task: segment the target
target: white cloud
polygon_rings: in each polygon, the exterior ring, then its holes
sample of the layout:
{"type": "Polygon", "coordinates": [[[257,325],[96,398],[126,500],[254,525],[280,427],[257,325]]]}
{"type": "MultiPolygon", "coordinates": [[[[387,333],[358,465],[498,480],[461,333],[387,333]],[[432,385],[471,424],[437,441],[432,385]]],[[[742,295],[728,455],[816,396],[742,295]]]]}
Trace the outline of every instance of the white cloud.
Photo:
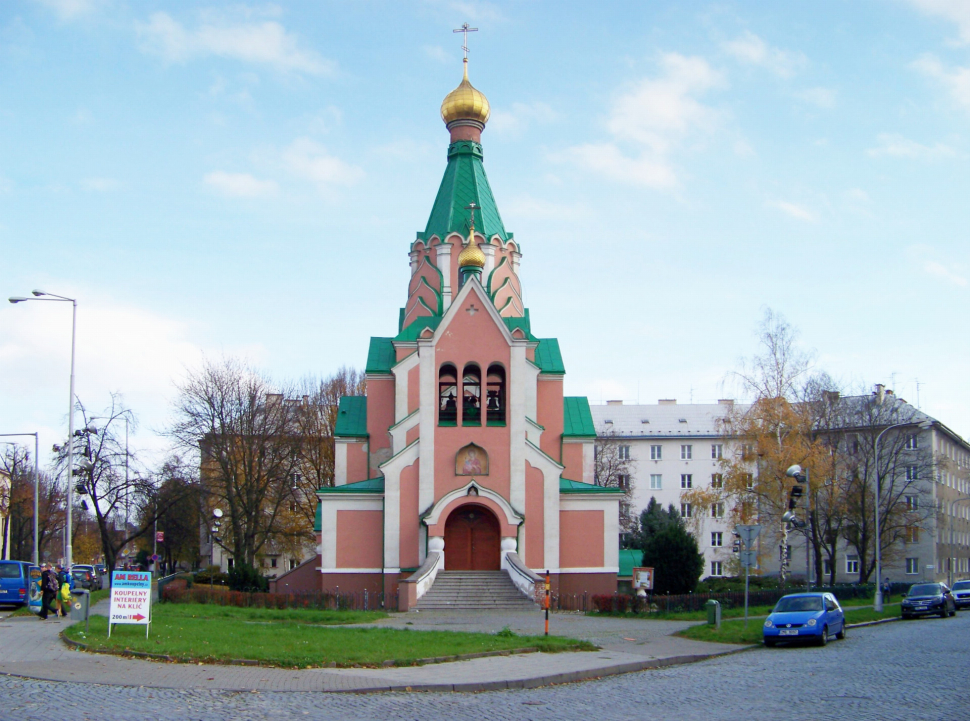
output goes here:
{"type": "Polygon", "coordinates": [[[90,177],[82,180],[81,185],[82,189],[92,192],[109,192],[118,189],[120,185],[117,179],[101,177],[90,177]]]}
{"type": "Polygon", "coordinates": [[[790,77],[807,64],[805,56],[801,53],[786,51],[769,46],[765,41],[750,31],[745,31],[742,36],[734,40],[722,43],[721,48],[742,63],[763,67],[781,77],[790,77]]]}
{"type": "Polygon", "coordinates": [[[513,104],[509,110],[497,109],[492,110],[489,122],[489,129],[502,134],[517,135],[525,131],[531,123],[546,123],[553,122],[558,118],[558,114],[546,103],[538,102],[527,104],[518,102],[513,104]]]}
{"type": "Polygon", "coordinates": [[[816,215],[806,208],[800,205],[793,203],[781,200],[770,202],[769,206],[778,209],[793,218],[805,222],[815,222],[817,219],[816,215]]]}
{"type": "Polygon", "coordinates": [[[425,45],[422,49],[424,53],[427,57],[443,64],[449,63],[453,61],[453,57],[440,46],[425,45]]]}
{"type": "Polygon", "coordinates": [[[312,182],[322,188],[327,187],[352,185],[363,179],[365,173],[360,167],[351,165],[340,159],[329,154],[325,147],[307,138],[298,138],[283,153],[284,164],[296,176],[312,182]]]}
{"type": "Polygon", "coordinates": [[[223,171],[214,171],[204,175],[204,182],[222,194],[229,197],[243,197],[248,198],[265,197],[275,195],[278,189],[277,183],[272,180],[260,180],[248,173],[231,173],[223,171]]]}
{"type": "Polygon", "coordinates": [[[967,287],[968,283],[967,278],[956,273],[939,262],[933,261],[925,261],[923,267],[925,272],[936,277],[943,279],[952,284],[961,287],[967,287]]]}
{"type": "Polygon", "coordinates": [[[843,195],[846,200],[856,203],[867,203],[871,200],[869,194],[864,190],[857,188],[852,188],[846,191],[845,191],[843,195]]]}
{"type": "Polygon", "coordinates": [[[815,87],[794,92],[793,95],[798,99],[821,108],[828,109],[834,107],[836,102],[836,91],[832,89],[821,87],[815,87]]]}
{"type": "Polygon", "coordinates": [[[725,86],[724,76],[701,58],[669,53],[661,56],[659,77],[643,79],[615,101],[607,121],[607,127],[613,137],[613,143],[591,143],[567,149],[565,156],[585,169],[619,180],[654,188],[671,188],[679,184],[669,156],[693,135],[712,132],[718,124],[722,113],[700,101],[699,97],[711,90],[725,86]]]}
{"type": "Polygon", "coordinates": [[[925,55],[912,63],[912,67],[940,83],[948,92],[953,100],[965,110],[970,111],[970,67],[963,67],[955,66],[951,68],[943,65],[935,56],[925,55]]]}
{"type": "Polygon", "coordinates": [[[908,0],[910,4],[928,15],[937,16],[955,23],[958,28],[959,36],[961,44],[970,44],[970,4],[965,0],[908,0]]]}
{"type": "Polygon", "coordinates": [[[510,218],[528,219],[544,221],[568,221],[573,222],[589,215],[588,208],[581,204],[569,204],[552,202],[527,195],[520,195],[503,204],[503,214],[510,218]]]}
{"type": "Polygon", "coordinates": [[[138,23],[136,27],[144,50],[162,57],[170,62],[185,62],[194,58],[211,55],[269,67],[282,71],[302,72],[314,75],[328,75],[334,72],[336,64],[312,50],[300,47],[296,38],[277,22],[234,22],[208,15],[197,28],[191,31],[163,11],[152,14],[148,23],[138,23]]]}
{"type": "Polygon", "coordinates": [[[42,4],[55,12],[61,21],[70,21],[92,12],[102,4],[102,0],[37,0],[42,4]]]}
{"type": "Polygon", "coordinates": [[[929,159],[955,156],[956,152],[951,147],[938,143],[934,147],[921,144],[894,133],[882,133],[877,136],[878,146],[867,150],[867,154],[873,157],[885,156],[902,158],[929,159]]]}

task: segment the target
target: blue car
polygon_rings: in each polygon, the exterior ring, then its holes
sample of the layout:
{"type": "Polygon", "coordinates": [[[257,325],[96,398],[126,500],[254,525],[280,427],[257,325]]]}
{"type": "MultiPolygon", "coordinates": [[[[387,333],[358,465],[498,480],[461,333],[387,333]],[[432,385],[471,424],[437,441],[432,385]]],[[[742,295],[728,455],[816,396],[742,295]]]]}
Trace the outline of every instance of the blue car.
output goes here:
{"type": "Polygon", "coordinates": [[[764,646],[771,647],[780,642],[811,641],[823,646],[827,644],[829,636],[834,635],[839,639],[844,639],[846,633],[844,613],[835,597],[830,593],[802,593],[787,595],[780,599],[764,623],[763,632],[764,646]]]}
{"type": "Polygon", "coordinates": [[[15,604],[19,606],[29,604],[31,597],[31,576],[30,571],[33,566],[29,562],[0,560],[0,604],[15,604]]]}

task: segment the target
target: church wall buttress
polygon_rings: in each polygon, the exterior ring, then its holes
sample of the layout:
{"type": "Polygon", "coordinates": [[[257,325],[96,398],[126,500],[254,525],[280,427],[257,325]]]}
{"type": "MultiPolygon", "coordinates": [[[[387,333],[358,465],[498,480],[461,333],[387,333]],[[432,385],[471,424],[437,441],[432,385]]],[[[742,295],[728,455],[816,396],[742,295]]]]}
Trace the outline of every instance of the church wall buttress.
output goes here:
{"type": "Polygon", "coordinates": [[[418,491],[419,481],[419,460],[403,469],[399,477],[400,495],[400,549],[399,563],[401,568],[415,568],[419,566],[419,525],[416,521],[419,515],[418,491]]]}
{"type": "Polygon", "coordinates": [[[563,477],[571,480],[586,482],[584,464],[584,444],[572,442],[563,443],[562,452],[563,457],[562,463],[565,467],[563,473],[563,477]]]}
{"type": "Polygon", "coordinates": [[[547,379],[540,376],[537,389],[537,422],[544,427],[545,431],[542,435],[540,448],[547,454],[556,460],[560,460],[561,453],[560,444],[563,431],[563,382],[561,376],[547,379]]]}
{"type": "Polygon", "coordinates": [[[526,462],[525,483],[525,552],[523,557],[527,566],[531,568],[541,568],[545,565],[544,558],[544,476],[541,470],[534,467],[526,462]]]}
{"type": "Polygon", "coordinates": [[[367,449],[367,442],[354,442],[347,444],[347,483],[351,483],[369,479],[367,449]]]}
{"type": "Polygon", "coordinates": [[[370,466],[368,478],[376,477],[380,474],[378,466],[392,456],[389,428],[395,423],[395,382],[393,378],[377,378],[369,377],[367,381],[367,427],[369,436],[370,452],[370,466]]]}
{"type": "Polygon", "coordinates": [[[408,371],[407,384],[407,415],[417,410],[419,406],[420,396],[420,368],[416,365],[408,371]]]}

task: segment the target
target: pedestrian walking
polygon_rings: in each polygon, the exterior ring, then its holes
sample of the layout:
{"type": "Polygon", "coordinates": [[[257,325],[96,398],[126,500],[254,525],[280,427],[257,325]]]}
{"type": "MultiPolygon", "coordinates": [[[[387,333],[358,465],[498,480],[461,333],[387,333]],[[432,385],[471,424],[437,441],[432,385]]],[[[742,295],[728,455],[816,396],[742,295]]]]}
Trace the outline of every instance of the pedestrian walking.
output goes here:
{"type": "Polygon", "coordinates": [[[69,573],[63,565],[58,565],[58,577],[59,589],[57,599],[57,608],[61,617],[67,617],[69,613],[74,585],[73,575],[69,573]]]}
{"type": "Polygon", "coordinates": [[[892,585],[889,578],[887,576],[883,582],[883,593],[884,601],[887,602],[890,600],[892,585]]]}
{"type": "Polygon", "coordinates": [[[50,564],[44,563],[42,566],[41,583],[42,597],[42,605],[39,617],[43,620],[47,620],[49,611],[53,611],[56,615],[58,611],[53,605],[54,600],[57,596],[59,588],[59,583],[56,573],[50,564]]]}

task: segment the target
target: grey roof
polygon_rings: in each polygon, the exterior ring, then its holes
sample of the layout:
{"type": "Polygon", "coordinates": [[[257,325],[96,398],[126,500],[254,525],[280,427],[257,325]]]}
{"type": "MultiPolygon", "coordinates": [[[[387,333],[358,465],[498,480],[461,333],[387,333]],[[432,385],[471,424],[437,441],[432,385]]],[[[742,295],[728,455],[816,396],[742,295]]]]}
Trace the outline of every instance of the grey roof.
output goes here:
{"type": "MultiPolygon", "coordinates": [[[[611,430],[616,436],[640,438],[685,437],[713,437],[722,435],[718,421],[732,410],[732,404],[719,403],[715,404],[694,404],[590,405],[597,435],[608,434],[611,430]]],[[[740,404],[734,407],[740,410],[746,408],[740,404]]]]}

